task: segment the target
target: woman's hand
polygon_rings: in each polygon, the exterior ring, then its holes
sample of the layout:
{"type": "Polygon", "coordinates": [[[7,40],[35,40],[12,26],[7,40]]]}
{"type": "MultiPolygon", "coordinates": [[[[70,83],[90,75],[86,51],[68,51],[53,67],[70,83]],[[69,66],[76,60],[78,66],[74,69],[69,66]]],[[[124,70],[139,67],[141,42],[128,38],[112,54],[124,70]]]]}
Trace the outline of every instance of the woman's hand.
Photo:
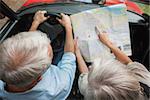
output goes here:
{"type": "Polygon", "coordinates": [[[100,30],[98,26],[96,26],[96,32],[99,32],[97,33],[100,41],[104,44],[109,47],[112,45],[112,42],[110,41],[107,33],[103,31],[103,32],[98,31],[100,30]]]}
{"type": "Polygon", "coordinates": [[[133,61],[123,52],[117,47],[114,45],[112,43],[109,39],[107,33],[105,32],[101,32],[101,34],[98,30],[100,30],[97,28],[100,28],[96,26],[96,32],[99,32],[98,34],[99,40],[109,48],[110,48],[110,49],[114,54],[118,60],[124,64],[128,64],[129,63],[133,61]]]}
{"type": "Polygon", "coordinates": [[[75,54],[77,59],[78,67],[80,73],[88,73],[88,68],[81,54],[80,50],[78,46],[77,39],[75,39],[74,42],[75,50],[75,54]]]}
{"type": "Polygon", "coordinates": [[[78,42],[77,44],[78,39],[77,38],[74,40],[75,52],[76,55],[81,55],[80,50],[78,46],[78,42]]]}

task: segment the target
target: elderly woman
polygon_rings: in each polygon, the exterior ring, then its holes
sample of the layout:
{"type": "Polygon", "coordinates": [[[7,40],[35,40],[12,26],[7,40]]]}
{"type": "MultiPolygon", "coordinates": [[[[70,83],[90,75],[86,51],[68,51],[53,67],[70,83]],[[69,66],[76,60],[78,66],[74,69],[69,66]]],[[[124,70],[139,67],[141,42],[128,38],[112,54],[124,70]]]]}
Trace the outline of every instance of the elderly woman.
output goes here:
{"type": "Polygon", "coordinates": [[[66,14],[61,14],[62,18],[57,20],[65,27],[66,33],[66,38],[63,56],[61,60],[58,64],[58,66],[52,65],[51,63],[53,56],[53,52],[51,47],[49,38],[47,38],[46,34],[42,33],[43,32],[36,31],[40,23],[41,23],[48,19],[50,17],[46,17],[43,15],[47,12],[45,11],[38,11],[35,15],[30,30],[30,32],[26,32],[18,33],[18,34],[7,39],[2,43],[0,45],[0,97],[4,100],[65,100],[66,98],[69,94],[71,90],[72,85],[74,78],[76,66],[75,60],[76,61],[74,53],[74,43],[72,33],[72,29],[71,22],[69,16],[65,15],[66,14]]]}
{"type": "Polygon", "coordinates": [[[150,86],[150,74],[145,67],[141,64],[136,62],[132,62],[132,60],[121,51],[115,45],[111,43],[106,33],[99,33],[99,37],[100,41],[108,47],[113,52],[117,59],[118,60],[111,58],[105,56],[107,55],[102,56],[99,62],[95,62],[100,64],[97,64],[93,63],[89,70],[88,68],[84,61],[82,57],[79,49],[76,43],[75,46],[76,51],[75,52],[77,57],[78,67],[81,74],[80,74],[78,82],[79,88],[80,91],[83,96],[84,94],[84,99],[87,100],[146,100],[147,96],[145,95],[143,91],[143,89],[140,85],[140,83],[146,84],[149,87],[147,87],[148,93],[147,95],[150,93],[148,89],[150,86]]]}

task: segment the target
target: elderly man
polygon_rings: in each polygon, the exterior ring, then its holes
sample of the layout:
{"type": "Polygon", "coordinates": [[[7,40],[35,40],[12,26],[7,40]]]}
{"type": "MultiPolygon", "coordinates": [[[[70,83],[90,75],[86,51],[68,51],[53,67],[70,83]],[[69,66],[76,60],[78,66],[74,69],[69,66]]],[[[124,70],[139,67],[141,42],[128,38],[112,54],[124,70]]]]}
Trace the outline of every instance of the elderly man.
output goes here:
{"type": "Polygon", "coordinates": [[[61,60],[58,64],[58,66],[51,65],[51,63],[53,56],[53,52],[50,43],[50,41],[44,33],[37,31],[36,31],[40,23],[41,23],[48,19],[50,17],[46,17],[43,15],[47,12],[45,11],[38,11],[35,15],[29,32],[23,32],[11,37],[11,38],[6,39],[0,46],[0,98],[1,98],[5,100],[65,100],[69,94],[71,90],[72,85],[74,78],[76,66],[75,62],[76,60],[74,53],[74,46],[73,39],[71,22],[69,16],[66,15],[61,13],[62,19],[56,19],[65,27],[66,33],[66,37],[64,50],[64,54],[61,60]]]}

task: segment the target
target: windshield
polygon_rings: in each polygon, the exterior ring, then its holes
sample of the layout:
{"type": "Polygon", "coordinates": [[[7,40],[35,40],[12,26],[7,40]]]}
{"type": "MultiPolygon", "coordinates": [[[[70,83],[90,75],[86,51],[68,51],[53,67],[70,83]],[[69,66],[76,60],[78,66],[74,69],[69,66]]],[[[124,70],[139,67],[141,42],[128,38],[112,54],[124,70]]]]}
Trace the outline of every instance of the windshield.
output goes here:
{"type": "MultiPolygon", "coordinates": [[[[25,4],[25,2],[34,1],[32,0],[3,0],[13,11],[17,11],[18,9],[22,7],[23,4],[25,4]]],[[[137,4],[138,4],[138,6],[142,9],[144,13],[146,13],[150,15],[150,8],[148,2],[146,2],[147,1],[149,0],[128,0],[126,1],[131,1],[137,4]],[[143,4],[144,2],[142,1],[145,1],[146,3],[148,4],[143,4]]],[[[53,1],[86,1],[84,2],[89,1],[87,2],[96,1],[102,1],[100,0],[50,0],[53,1]]],[[[41,0],[42,1],[40,2],[45,1],[49,1],[47,0],[41,0]]],[[[40,0],[37,0],[39,1],[40,1],[40,0]]]]}
{"type": "MultiPolygon", "coordinates": [[[[31,0],[3,0],[12,10],[16,12],[19,8],[21,8],[23,4],[25,4],[26,1],[33,1],[31,0]]],[[[134,2],[139,0],[133,0],[134,3],[136,3],[143,12],[144,13],[148,14],[149,16],[150,14],[150,8],[148,4],[142,4],[141,2],[134,2]]],[[[7,21],[8,20],[10,19],[6,17],[4,19],[0,19],[0,29],[1,29],[3,25],[4,27],[4,25],[7,21]]],[[[66,0],[67,1],[82,1],[84,0],[66,0]]],[[[64,0],[62,0],[62,1],[66,1],[64,0]]],[[[91,2],[93,0],[90,0],[91,2]]],[[[84,1],[89,1],[87,0],[84,1]]]]}

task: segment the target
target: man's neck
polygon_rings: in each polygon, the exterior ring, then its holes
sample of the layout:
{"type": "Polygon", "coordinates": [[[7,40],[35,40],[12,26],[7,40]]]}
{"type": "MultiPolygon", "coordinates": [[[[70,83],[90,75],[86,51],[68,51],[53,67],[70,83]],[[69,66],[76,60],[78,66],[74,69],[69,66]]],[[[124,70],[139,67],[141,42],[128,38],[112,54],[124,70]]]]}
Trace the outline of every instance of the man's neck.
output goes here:
{"type": "Polygon", "coordinates": [[[24,92],[33,88],[41,79],[41,77],[38,78],[38,79],[34,81],[30,84],[26,86],[20,87],[16,86],[16,85],[7,84],[6,83],[5,90],[9,92],[19,93],[20,92],[24,92]]]}
{"type": "Polygon", "coordinates": [[[20,92],[24,92],[28,90],[29,90],[34,87],[34,85],[30,86],[32,85],[24,87],[18,87],[14,85],[8,85],[10,84],[6,85],[5,90],[9,92],[13,92],[16,93],[20,92]]]}

